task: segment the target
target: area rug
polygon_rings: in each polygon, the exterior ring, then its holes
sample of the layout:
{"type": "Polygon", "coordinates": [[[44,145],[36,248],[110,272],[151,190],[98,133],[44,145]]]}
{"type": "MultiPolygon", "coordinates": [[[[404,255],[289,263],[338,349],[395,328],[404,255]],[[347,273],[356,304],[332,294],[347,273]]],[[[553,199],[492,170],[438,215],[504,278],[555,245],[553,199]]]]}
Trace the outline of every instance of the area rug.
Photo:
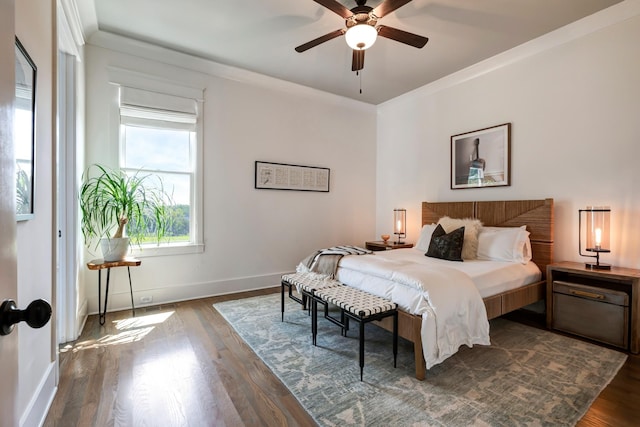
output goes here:
{"type": "Polygon", "coordinates": [[[312,346],[310,318],[300,305],[287,298],[284,322],[281,322],[280,294],[263,296],[219,303],[213,305],[300,402],[320,426],[573,426],[581,418],[604,387],[609,383],[626,359],[625,354],[539,329],[502,319],[491,320],[491,346],[462,347],[457,354],[429,370],[425,382],[414,379],[413,346],[401,338],[399,346],[397,368],[393,367],[391,334],[368,323],[366,330],[364,381],[359,380],[357,329],[350,331],[347,337],[341,336],[339,327],[319,317],[317,346],[312,346]]]}

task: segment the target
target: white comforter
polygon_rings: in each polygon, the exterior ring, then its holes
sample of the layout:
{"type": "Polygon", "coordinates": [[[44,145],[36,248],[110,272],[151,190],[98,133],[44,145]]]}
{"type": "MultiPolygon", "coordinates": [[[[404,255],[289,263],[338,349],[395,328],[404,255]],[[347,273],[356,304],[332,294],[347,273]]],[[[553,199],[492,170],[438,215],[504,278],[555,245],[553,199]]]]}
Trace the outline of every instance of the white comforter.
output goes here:
{"type": "Polygon", "coordinates": [[[343,283],[395,301],[403,300],[398,294],[409,293],[420,296],[412,298],[411,306],[399,306],[405,311],[422,316],[421,334],[425,361],[427,369],[441,362],[458,351],[459,347],[464,344],[471,347],[475,344],[490,345],[489,328],[484,302],[469,275],[445,265],[449,262],[433,262],[426,268],[424,263],[393,256],[391,250],[370,255],[346,256],[340,261],[336,279],[343,283]]]}

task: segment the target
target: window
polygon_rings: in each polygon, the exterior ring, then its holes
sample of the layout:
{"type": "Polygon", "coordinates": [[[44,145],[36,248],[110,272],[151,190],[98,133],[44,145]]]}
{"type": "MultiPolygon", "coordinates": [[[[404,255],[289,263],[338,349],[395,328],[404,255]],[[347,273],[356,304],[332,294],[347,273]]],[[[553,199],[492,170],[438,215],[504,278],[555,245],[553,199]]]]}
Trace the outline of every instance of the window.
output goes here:
{"type": "Polygon", "coordinates": [[[120,87],[120,147],[119,166],[125,173],[149,175],[159,180],[150,179],[151,185],[162,186],[164,191],[170,196],[172,202],[169,208],[172,216],[172,224],[166,234],[167,241],[157,247],[155,243],[143,246],[136,255],[164,254],[168,252],[184,252],[178,248],[202,246],[202,225],[200,221],[199,208],[201,201],[200,169],[198,163],[200,140],[198,113],[199,104],[196,100],[126,87],[120,87]]]}

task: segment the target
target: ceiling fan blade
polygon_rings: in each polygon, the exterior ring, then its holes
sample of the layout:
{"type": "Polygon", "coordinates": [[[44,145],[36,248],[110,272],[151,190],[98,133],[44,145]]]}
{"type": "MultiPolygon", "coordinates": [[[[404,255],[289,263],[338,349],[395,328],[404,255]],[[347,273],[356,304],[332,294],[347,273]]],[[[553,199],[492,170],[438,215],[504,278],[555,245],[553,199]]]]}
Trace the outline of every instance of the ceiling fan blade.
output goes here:
{"type": "Polygon", "coordinates": [[[365,50],[355,50],[354,48],[352,56],[352,71],[359,71],[363,69],[364,67],[364,62],[365,50]]]}
{"type": "Polygon", "coordinates": [[[324,35],[301,45],[295,48],[296,51],[301,53],[309,49],[339,36],[343,35],[347,31],[344,29],[339,29],[324,35]]]}
{"type": "Polygon", "coordinates": [[[337,14],[346,19],[352,16],[354,14],[350,10],[343,5],[334,0],[312,0],[317,3],[327,8],[337,14]]]}
{"type": "Polygon", "coordinates": [[[386,15],[394,11],[404,5],[408,3],[413,0],[385,0],[379,5],[373,9],[373,14],[379,18],[381,18],[386,15]]]}
{"type": "Polygon", "coordinates": [[[418,48],[422,48],[430,40],[426,37],[421,36],[401,30],[395,28],[382,25],[377,26],[378,35],[387,38],[412,46],[418,48]]]}

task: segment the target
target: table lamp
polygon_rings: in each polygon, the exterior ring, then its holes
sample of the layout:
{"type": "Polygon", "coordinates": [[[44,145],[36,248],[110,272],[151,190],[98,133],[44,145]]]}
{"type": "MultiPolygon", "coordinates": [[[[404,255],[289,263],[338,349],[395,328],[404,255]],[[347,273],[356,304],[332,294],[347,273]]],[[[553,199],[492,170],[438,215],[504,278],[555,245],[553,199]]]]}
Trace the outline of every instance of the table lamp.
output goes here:
{"type": "Polygon", "coordinates": [[[406,238],[406,209],[394,209],[394,234],[398,236],[398,240],[394,243],[399,244],[403,244],[402,238],[406,238]]]}
{"type": "Polygon", "coordinates": [[[610,215],[611,211],[609,207],[595,207],[589,206],[585,209],[579,209],[579,254],[582,256],[596,258],[596,263],[586,263],[586,268],[602,270],[610,269],[612,265],[600,263],[599,258],[600,253],[610,253],[610,215]],[[596,255],[582,254],[582,243],[583,235],[586,240],[586,245],[585,250],[596,255]],[[583,227],[583,215],[586,220],[583,227]]]}

